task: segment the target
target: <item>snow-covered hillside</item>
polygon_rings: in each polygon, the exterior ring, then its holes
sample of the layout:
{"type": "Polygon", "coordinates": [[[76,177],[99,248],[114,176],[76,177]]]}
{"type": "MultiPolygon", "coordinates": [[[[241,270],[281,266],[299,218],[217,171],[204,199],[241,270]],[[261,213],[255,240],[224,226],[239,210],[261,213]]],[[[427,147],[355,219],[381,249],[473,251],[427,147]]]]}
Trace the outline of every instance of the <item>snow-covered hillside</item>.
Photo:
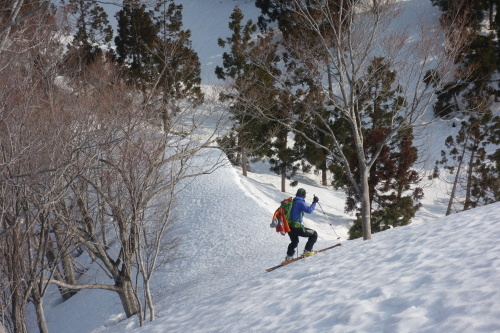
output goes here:
{"type": "MultiPolygon", "coordinates": [[[[377,235],[369,242],[356,241],[344,242],[341,247],[314,256],[269,273],[246,267],[248,273],[242,280],[230,265],[227,272],[218,272],[214,275],[236,277],[231,283],[224,283],[224,287],[193,295],[183,303],[170,302],[166,297],[162,318],[138,331],[152,332],[500,332],[500,257],[499,228],[500,202],[491,206],[411,226],[393,229],[377,235]]],[[[261,257],[262,250],[256,248],[256,254],[260,257],[260,269],[273,263],[269,255],[261,257]]],[[[119,325],[108,332],[119,332],[126,325],[119,325]]],[[[242,260],[240,265],[247,265],[254,260],[242,260]]]]}
{"type": "MultiPolygon", "coordinates": [[[[345,194],[320,185],[315,174],[298,175],[299,186],[307,190],[309,203],[314,193],[319,197],[321,206],[312,215],[306,215],[305,224],[319,232],[318,249],[341,242],[341,246],[269,273],[264,269],[283,261],[289,240],[269,228],[272,214],[282,199],[295,194],[296,188],[289,188],[287,193],[280,192],[280,179],[269,172],[268,164],[256,163],[248,178],[242,176],[240,170],[227,164],[212,174],[197,178],[179,195],[178,221],[173,231],[181,237],[180,257],[155,274],[153,288],[158,320],[139,328],[137,318],[125,319],[118,297],[113,293],[97,290],[84,290],[62,304],[55,289],[45,301],[48,326],[52,333],[186,332],[494,332],[500,331],[500,203],[444,217],[445,188],[435,183],[426,184],[424,205],[411,225],[375,234],[371,241],[346,241],[348,226],[353,217],[343,213],[345,194]]],[[[229,36],[228,18],[236,4],[244,11],[246,19],[256,20],[258,13],[253,0],[177,0],[184,5],[184,26],[192,30],[193,46],[201,58],[204,85],[220,84],[213,73],[216,66],[221,64],[222,49],[217,45],[217,38],[229,36]]],[[[426,19],[437,19],[438,13],[428,0],[407,0],[403,25],[416,18],[415,12],[426,13],[426,19]]],[[[432,143],[443,141],[441,136],[450,125],[441,123],[426,138],[426,148],[431,156],[439,154],[439,147],[433,147],[432,143]]],[[[89,267],[88,278],[105,283],[111,283],[89,259],[81,257],[80,261],[89,267]]],[[[29,332],[37,332],[36,323],[32,321],[29,332]]],[[[305,242],[302,238],[298,248],[302,251],[305,242]]]]}
{"type": "MultiPolygon", "coordinates": [[[[261,174],[247,180],[229,165],[208,176],[199,178],[182,194],[181,216],[176,230],[184,236],[180,249],[184,256],[157,274],[155,280],[155,296],[159,318],[139,329],[136,319],[124,320],[118,298],[114,294],[101,291],[82,291],[65,303],[49,305],[47,310],[49,325],[52,332],[292,332],[494,332],[500,329],[500,203],[443,218],[432,219],[376,234],[370,242],[341,240],[342,246],[269,273],[263,270],[280,262],[284,257],[288,239],[269,229],[270,217],[277,201],[284,196],[272,183],[274,176],[261,174]]],[[[318,210],[308,216],[307,225],[319,231],[318,249],[338,242],[325,216],[318,210]]],[[[308,192],[317,194],[331,220],[337,221],[334,205],[342,201],[334,192],[304,183],[308,192]]]]}

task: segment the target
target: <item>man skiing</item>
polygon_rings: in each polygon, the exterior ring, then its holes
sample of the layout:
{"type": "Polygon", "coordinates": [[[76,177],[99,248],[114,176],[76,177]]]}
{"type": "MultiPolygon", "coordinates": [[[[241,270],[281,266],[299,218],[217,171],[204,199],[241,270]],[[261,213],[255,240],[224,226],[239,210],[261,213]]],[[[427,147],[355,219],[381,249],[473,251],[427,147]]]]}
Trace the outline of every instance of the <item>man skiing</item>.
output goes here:
{"type": "Polygon", "coordinates": [[[291,230],[288,234],[291,241],[288,247],[287,254],[285,261],[292,260],[296,248],[299,242],[299,237],[304,237],[308,238],[304,251],[302,255],[304,257],[310,256],[316,253],[316,252],[312,250],[318,236],[317,232],[311,229],[304,227],[302,223],[304,212],[308,213],[312,213],[316,207],[316,203],[320,200],[314,195],[313,202],[309,207],[305,202],[306,194],[306,189],[300,188],[296,191],[296,196],[293,200],[294,202],[290,212],[291,223],[289,223],[291,230]]]}

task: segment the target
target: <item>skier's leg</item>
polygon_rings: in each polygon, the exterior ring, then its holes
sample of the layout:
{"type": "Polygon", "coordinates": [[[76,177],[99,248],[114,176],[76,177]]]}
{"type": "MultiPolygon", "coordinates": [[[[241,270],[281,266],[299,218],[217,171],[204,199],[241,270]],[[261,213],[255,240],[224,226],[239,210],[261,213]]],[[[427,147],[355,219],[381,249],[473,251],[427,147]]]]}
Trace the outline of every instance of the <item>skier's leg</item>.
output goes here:
{"type": "Polygon", "coordinates": [[[288,256],[293,257],[293,256],[295,252],[295,248],[298,246],[299,242],[299,237],[297,234],[295,229],[292,229],[288,234],[290,238],[291,241],[288,247],[287,254],[288,256]]]}
{"type": "Polygon", "coordinates": [[[318,236],[317,232],[311,229],[305,228],[305,230],[303,234],[303,237],[308,237],[308,240],[305,246],[305,250],[308,251],[312,251],[314,245],[317,240],[318,236]]]}

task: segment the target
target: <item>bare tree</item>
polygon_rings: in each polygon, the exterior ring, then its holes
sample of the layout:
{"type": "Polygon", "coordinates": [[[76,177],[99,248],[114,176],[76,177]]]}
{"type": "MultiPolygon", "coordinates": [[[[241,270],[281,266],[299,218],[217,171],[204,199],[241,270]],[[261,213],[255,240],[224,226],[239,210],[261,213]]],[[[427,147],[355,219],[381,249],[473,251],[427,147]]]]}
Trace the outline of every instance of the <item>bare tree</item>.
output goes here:
{"type": "MultiPolygon", "coordinates": [[[[2,99],[0,104],[0,204],[1,270],[0,274],[7,283],[3,289],[2,297],[10,297],[12,301],[2,303],[11,305],[5,307],[1,317],[9,317],[7,329],[17,332],[26,332],[25,307],[28,302],[34,303],[38,320],[38,324],[40,332],[48,332],[44,317],[42,300],[48,286],[46,278],[51,276],[60,259],[55,257],[50,263],[45,259],[51,241],[50,226],[47,217],[52,203],[62,196],[65,191],[61,176],[69,163],[60,153],[66,142],[60,140],[69,129],[60,122],[66,118],[61,113],[59,91],[55,85],[56,69],[60,60],[60,44],[57,39],[51,14],[40,10],[24,22],[18,22],[4,33],[16,34],[14,39],[4,34],[2,42],[5,48],[0,50],[0,78],[1,82],[0,95],[2,99]]],[[[24,4],[24,10],[30,4],[24,4]]],[[[61,238],[60,247],[64,246],[61,238]]]]}
{"type": "Polygon", "coordinates": [[[79,136],[73,139],[76,163],[66,174],[71,181],[65,203],[59,206],[56,214],[67,232],[77,238],[79,243],[113,280],[114,284],[70,284],[52,280],[55,284],[76,290],[89,288],[110,290],[118,293],[127,317],[138,314],[140,306],[139,297],[132,273],[139,257],[140,271],[143,275],[151,318],[154,314],[149,288],[149,282],[158,261],[159,252],[165,245],[165,233],[172,220],[170,214],[180,180],[212,171],[223,163],[223,159],[212,161],[199,170],[191,168],[191,159],[214,141],[218,126],[219,117],[212,111],[201,114],[189,107],[176,113],[170,120],[170,131],[166,132],[159,129],[157,105],[142,102],[160,100],[156,98],[146,99],[122,80],[112,64],[95,62],[77,82],[85,86],[85,93],[74,100],[72,114],[79,115],[69,127],[79,130],[79,136]],[[201,127],[207,119],[215,121],[214,131],[202,132],[201,127]],[[158,234],[151,233],[147,226],[156,223],[158,234]],[[116,240],[116,244],[108,244],[107,233],[116,240]],[[152,250],[156,252],[152,258],[146,252],[152,250]],[[154,260],[147,264],[145,260],[154,260]]]}
{"type": "MultiPolygon", "coordinates": [[[[7,281],[3,301],[11,327],[18,332],[24,332],[24,310],[28,301],[32,301],[37,310],[40,331],[47,332],[43,314],[43,298],[49,282],[58,285],[64,298],[84,288],[112,290],[118,294],[128,317],[138,313],[141,305],[137,286],[132,276],[133,266],[140,267],[151,319],[155,317],[149,282],[155,269],[165,260],[172,258],[166,251],[174,247],[176,240],[165,235],[172,220],[171,213],[181,180],[210,172],[225,162],[222,158],[209,161],[201,168],[193,168],[190,161],[204,149],[212,145],[224,117],[208,107],[202,112],[182,103],[175,110],[166,110],[170,117],[167,131],[159,131],[158,113],[162,113],[161,95],[153,87],[146,97],[122,80],[120,69],[107,59],[98,59],[77,75],[67,75],[69,70],[54,54],[63,54],[54,41],[58,35],[54,32],[46,32],[47,40],[19,38],[19,46],[9,40],[9,49],[0,54],[1,65],[0,152],[0,212],[1,216],[0,237],[10,240],[2,248],[2,281],[7,281]],[[72,271],[72,252],[77,248],[85,249],[89,254],[113,280],[114,284],[79,284],[72,271]],[[23,256],[30,259],[22,266],[14,264],[23,256]],[[207,121],[211,122],[213,130],[202,130],[207,121]],[[159,233],[152,233],[148,229],[154,223],[159,233]],[[15,59],[21,53],[23,57],[15,59]]],[[[42,31],[21,27],[15,32],[20,35],[42,31]]]]}
{"type": "Polygon", "coordinates": [[[37,1],[15,0],[8,3],[6,1],[2,1],[0,5],[3,12],[0,16],[0,52],[6,49],[12,34],[12,30],[23,21],[33,16],[37,13],[46,9],[50,1],[37,1]]]}
{"type": "Polygon", "coordinates": [[[137,225],[137,235],[138,245],[136,249],[136,260],[138,271],[142,278],[143,284],[145,305],[144,310],[144,318],[146,315],[146,308],[149,312],[149,320],[152,321],[156,318],[152,294],[150,284],[153,273],[160,267],[176,258],[174,250],[179,243],[179,239],[168,234],[175,219],[172,212],[175,205],[175,197],[177,193],[179,180],[186,170],[182,170],[181,166],[176,167],[169,165],[166,171],[168,174],[168,181],[163,184],[165,185],[161,190],[161,196],[155,199],[151,204],[150,208],[139,221],[137,225]]]}
{"type": "MultiPolygon", "coordinates": [[[[37,311],[39,331],[48,332],[43,313],[43,298],[50,282],[58,285],[64,298],[84,288],[112,290],[119,295],[127,318],[138,313],[141,306],[137,280],[132,277],[133,267],[142,275],[146,301],[152,321],[155,315],[149,282],[156,268],[173,257],[171,251],[179,241],[168,235],[169,227],[174,220],[171,213],[178,193],[187,179],[211,172],[225,162],[221,154],[199,167],[192,165],[193,158],[212,146],[225,116],[206,104],[201,112],[188,103],[178,103],[175,110],[163,110],[162,96],[153,84],[146,96],[122,79],[120,68],[104,58],[99,58],[76,75],[71,75],[71,69],[61,59],[63,53],[58,42],[57,30],[47,30],[44,23],[52,23],[50,15],[45,22],[39,17],[36,25],[31,25],[31,15],[21,24],[20,15],[7,11],[10,16],[7,29],[1,31],[0,70],[0,266],[2,326],[16,332],[26,332],[25,311],[27,302],[33,302],[37,311]],[[83,248],[113,280],[113,284],[79,284],[73,273],[73,251],[83,248]],[[160,130],[159,113],[169,114],[168,127],[164,132],[160,130]],[[203,126],[209,121],[212,129],[203,126]]],[[[14,1],[20,7],[23,1],[14,1]]]]}

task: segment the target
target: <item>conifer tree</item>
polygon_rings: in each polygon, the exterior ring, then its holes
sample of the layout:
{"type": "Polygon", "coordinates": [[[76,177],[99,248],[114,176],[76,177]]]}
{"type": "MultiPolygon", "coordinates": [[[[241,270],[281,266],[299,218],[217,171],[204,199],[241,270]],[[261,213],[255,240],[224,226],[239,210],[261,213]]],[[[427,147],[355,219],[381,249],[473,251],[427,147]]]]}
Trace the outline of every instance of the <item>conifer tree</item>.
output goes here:
{"type": "MultiPolygon", "coordinates": [[[[261,125],[261,122],[253,121],[253,118],[245,112],[239,112],[245,110],[246,106],[239,101],[238,95],[245,93],[246,87],[250,84],[247,80],[246,74],[251,71],[251,65],[249,57],[249,49],[256,45],[252,39],[252,34],[257,30],[255,24],[250,20],[243,25],[244,16],[240,8],[236,5],[230,17],[229,28],[233,32],[231,36],[225,39],[219,38],[218,45],[223,48],[229,46],[230,52],[224,52],[222,56],[223,63],[223,67],[217,66],[215,72],[218,78],[224,80],[232,80],[235,92],[230,94],[225,94],[221,95],[221,100],[229,100],[233,101],[231,105],[232,119],[235,123],[232,131],[223,139],[226,152],[230,155],[235,155],[233,162],[237,165],[241,165],[243,175],[247,176],[248,167],[247,154],[257,146],[256,135],[252,130],[256,129],[255,125],[261,125]],[[236,153],[230,154],[231,150],[236,150],[236,153]]],[[[262,139],[262,131],[259,139],[262,139]]],[[[263,137],[265,142],[267,137],[263,137]]]]}
{"type": "Polygon", "coordinates": [[[464,79],[456,80],[447,84],[438,94],[438,98],[434,108],[436,116],[446,117],[453,113],[472,109],[468,104],[475,104],[476,102],[469,102],[470,99],[482,98],[488,95],[498,98],[500,92],[493,81],[493,77],[500,65],[500,50],[498,40],[499,32],[496,22],[493,18],[492,9],[497,0],[478,0],[463,2],[459,2],[447,0],[432,0],[433,4],[442,10],[441,25],[454,27],[456,15],[463,13],[466,17],[466,36],[468,40],[468,47],[456,57],[456,62],[462,64],[466,72],[471,73],[464,79]],[[483,18],[488,14],[490,32],[486,33],[483,18]]]}
{"type": "MultiPolygon", "coordinates": [[[[295,146],[296,154],[306,162],[315,167],[317,171],[321,172],[321,184],[325,186],[329,185],[327,175],[332,163],[328,149],[322,148],[321,146],[333,148],[333,142],[331,138],[322,131],[316,131],[312,128],[303,124],[297,124],[296,129],[306,134],[314,143],[304,139],[304,137],[300,135],[295,135],[295,146]]],[[[308,94],[309,98],[314,98],[317,102],[310,105],[298,115],[307,123],[313,123],[318,127],[328,126],[333,130],[335,123],[333,120],[325,124],[321,120],[321,118],[327,118],[328,110],[321,105],[322,97],[311,97],[315,94],[308,94]],[[318,110],[315,112],[308,112],[311,107],[318,110]],[[317,117],[316,114],[322,115],[322,117],[317,117]]],[[[338,134],[343,129],[339,126],[335,130],[338,134]]],[[[308,171],[308,167],[304,165],[304,171],[308,171]]]]}
{"type": "Polygon", "coordinates": [[[442,159],[436,163],[442,165],[453,176],[452,187],[446,213],[448,215],[454,212],[455,206],[458,202],[459,206],[458,210],[465,210],[500,200],[499,193],[499,177],[498,168],[487,160],[493,160],[496,154],[488,155],[486,148],[491,141],[496,142],[494,129],[498,124],[499,120],[498,117],[493,118],[491,111],[487,111],[479,117],[472,116],[468,121],[463,121],[460,129],[458,133],[455,137],[451,136],[447,138],[445,144],[448,151],[441,151],[442,159]]]}
{"type": "Polygon", "coordinates": [[[118,34],[115,38],[116,50],[118,58],[118,62],[130,66],[131,77],[145,90],[149,83],[153,81],[154,73],[151,50],[157,38],[157,27],[153,24],[152,15],[147,9],[146,5],[139,0],[124,0],[122,9],[116,15],[118,26],[118,34]]]}
{"type": "Polygon", "coordinates": [[[487,99],[487,96],[498,96],[500,93],[494,86],[492,81],[493,77],[497,70],[497,56],[495,53],[494,36],[492,34],[484,35],[474,33],[469,37],[471,41],[468,47],[467,53],[463,55],[462,63],[466,71],[470,71],[470,75],[464,80],[450,83],[441,90],[437,97],[437,101],[434,107],[435,115],[439,117],[446,117],[452,114],[466,110],[472,110],[472,105],[477,104],[478,99],[487,99]]]}
{"type": "Polygon", "coordinates": [[[247,170],[246,163],[247,153],[249,152],[255,156],[268,157],[271,165],[271,170],[281,175],[281,190],[285,192],[286,179],[292,178],[297,169],[293,165],[295,154],[288,144],[288,135],[289,131],[286,127],[266,120],[260,119],[254,110],[258,109],[274,115],[288,111],[291,101],[288,95],[276,88],[273,75],[280,73],[277,67],[279,59],[272,35],[257,37],[257,41],[252,41],[252,35],[256,30],[256,26],[250,19],[244,26],[242,22],[244,17],[240,9],[235,6],[229,25],[234,34],[225,40],[219,38],[219,47],[230,46],[230,53],[224,52],[223,57],[223,67],[216,67],[216,73],[219,79],[230,80],[234,93],[222,94],[222,98],[232,101],[231,110],[236,123],[234,129],[237,134],[232,136],[236,139],[237,148],[241,155],[241,162],[244,176],[247,170]]]}
{"type": "Polygon", "coordinates": [[[453,2],[448,0],[434,0],[434,4],[444,11],[441,22],[446,25],[450,22],[449,18],[457,11],[469,9],[468,22],[468,37],[470,41],[468,48],[457,60],[467,69],[471,69],[471,75],[452,90],[439,94],[435,109],[436,115],[446,116],[453,112],[458,113],[465,119],[461,124],[459,132],[455,137],[450,136],[444,141],[448,151],[442,151],[442,159],[436,162],[436,169],[438,174],[438,166],[443,165],[453,176],[451,191],[446,214],[450,214],[455,210],[464,210],[498,200],[498,171],[493,163],[496,157],[495,153],[488,155],[486,148],[491,144],[498,144],[494,129],[498,124],[498,117],[493,117],[491,109],[491,100],[497,100],[500,93],[494,79],[499,67],[500,52],[498,37],[500,32],[498,14],[494,15],[493,10],[499,6],[498,0],[476,1],[469,2],[467,8],[462,4],[458,6],[453,2]],[[488,27],[484,26],[483,17],[488,13],[488,27]],[[486,34],[482,28],[487,28],[491,31],[486,34]]]}
{"type": "Polygon", "coordinates": [[[138,83],[147,99],[152,96],[154,91],[159,92],[156,96],[161,96],[161,100],[147,101],[159,106],[163,129],[168,130],[171,125],[171,118],[179,114],[181,101],[190,107],[199,106],[203,101],[204,96],[201,90],[201,69],[199,59],[196,53],[192,48],[190,30],[182,30],[182,5],[178,5],[172,0],[155,0],[153,10],[149,10],[140,0],[124,0],[123,9],[117,13],[118,25],[118,35],[115,39],[118,61],[130,67],[131,79],[138,83]]]}
{"type": "MultiPolygon", "coordinates": [[[[313,166],[317,171],[321,172],[321,184],[324,186],[330,185],[328,183],[328,171],[330,170],[328,160],[329,155],[326,149],[319,148],[315,145],[303,140],[301,136],[296,136],[295,148],[298,155],[313,166]]],[[[329,138],[322,133],[318,132],[313,133],[306,130],[314,141],[321,145],[331,145],[329,138]]],[[[304,171],[308,171],[310,168],[306,165],[302,167],[304,171]]]]}
{"type": "Polygon", "coordinates": [[[112,39],[113,31],[108,19],[108,15],[96,0],[68,0],[68,11],[74,22],[74,27],[75,31],[71,42],[68,46],[68,53],[65,60],[70,63],[72,68],[78,69],[70,74],[74,75],[81,74],[83,67],[93,62],[98,56],[102,56],[104,47],[110,49],[109,44],[112,39]]]}
{"type": "MultiPolygon", "coordinates": [[[[288,137],[290,132],[290,129],[282,124],[276,124],[273,126],[275,129],[275,134],[273,139],[269,142],[266,156],[269,158],[269,162],[271,166],[270,170],[281,176],[281,191],[286,192],[286,180],[294,177],[299,168],[299,167],[296,163],[301,157],[295,149],[289,143],[288,137]]],[[[278,92],[277,96],[271,100],[272,105],[267,111],[271,117],[276,117],[280,118],[285,117],[287,113],[291,113],[293,108],[293,103],[289,95],[285,92],[278,92]]],[[[294,186],[298,183],[292,180],[291,185],[294,186]]]]}
{"type": "MultiPolygon", "coordinates": [[[[295,100],[290,112],[305,120],[302,123],[311,123],[315,127],[323,128],[325,132],[319,131],[303,124],[296,124],[296,130],[300,131],[307,135],[308,141],[300,135],[295,135],[296,142],[294,155],[296,159],[303,158],[321,172],[322,184],[327,186],[327,171],[329,164],[327,160],[332,157],[326,152],[333,147],[333,142],[326,133],[333,125],[331,121],[323,121],[330,118],[331,113],[325,105],[328,100],[321,88],[324,81],[323,73],[317,70],[314,65],[295,61],[302,56],[305,49],[313,55],[311,61],[316,62],[324,62],[325,68],[330,66],[329,60],[323,49],[316,33],[305,28],[295,17],[294,10],[299,4],[295,1],[258,0],[255,5],[261,9],[262,14],[259,18],[259,26],[261,30],[267,30],[269,23],[276,21],[283,38],[281,43],[284,48],[283,57],[288,77],[283,80],[287,84],[290,91],[295,90],[295,100]]],[[[318,25],[325,35],[329,34],[329,26],[321,23],[321,15],[318,9],[322,6],[315,2],[301,3],[310,16],[318,18],[318,25]]],[[[348,6],[347,2],[340,3],[335,1],[328,1],[322,4],[328,7],[333,17],[340,15],[340,8],[348,6]]],[[[330,70],[326,72],[328,86],[326,90],[331,98],[333,90],[333,81],[330,70]]],[[[304,165],[306,171],[308,166],[304,165]]],[[[338,126],[339,130],[343,126],[338,126]]]]}
{"type": "Polygon", "coordinates": [[[182,5],[178,5],[172,0],[157,0],[154,7],[154,16],[153,18],[158,34],[157,38],[152,46],[153,59],[155,74],[153,79],[157,88],[161,91],[163,108],[162,115],[164,129],[169,127],[168,119],[177,112],[179,101],[189,102],[191,106],[199,106],[203,101],[204,96],[201,90],[201,71],[200,62],[198,56],[192,47],[190,30],[182,30],[182,5]]]}
{"type": "Polygon", "coordinates": [[[99,48],[108,45],[112,38],[113,31],[109,23],[108,16],[102,6],[100,6],[97,0],[68,0],[69,12],[75,19],[75,32],[72,44],[75,45],[82,45],[93,48],[99,48]]]}

